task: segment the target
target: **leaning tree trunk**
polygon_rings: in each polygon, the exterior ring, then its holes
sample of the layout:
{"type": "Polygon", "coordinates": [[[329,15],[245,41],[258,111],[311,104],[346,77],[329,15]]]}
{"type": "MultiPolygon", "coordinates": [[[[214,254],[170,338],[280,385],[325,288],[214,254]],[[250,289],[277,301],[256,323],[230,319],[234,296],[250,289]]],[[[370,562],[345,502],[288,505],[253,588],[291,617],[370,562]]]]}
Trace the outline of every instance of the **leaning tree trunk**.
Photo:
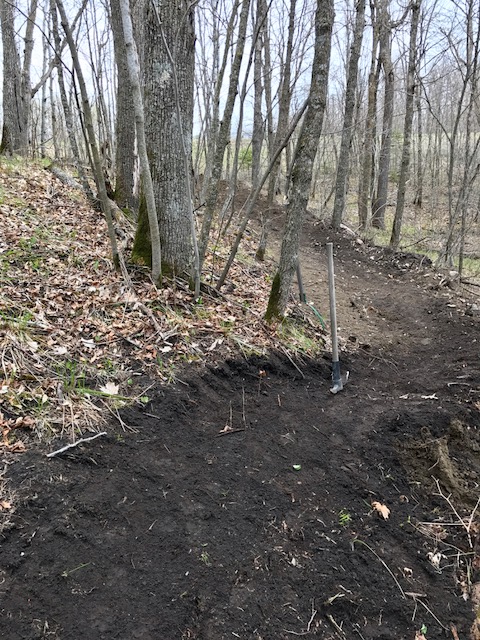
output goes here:
{"type": "Polygon", "coordinates": [[[103,174],[103,170],[97,142],[95,135],[93,120],[89,99],[76,46],[62,0],[55,0],[61,19],[61,23],[66,36],[77,77],[80,89],[83,109],[83,114],[88,137],[88,141],[93,162],[93,167],[95,174],[95,179],[99,195],[101,206],[106,219],[112,254],[113,263],[117,270],[120,265],[120,261],[112,215],[110,201],[107,194],[103,174]]]}
{"type": "MultiPolygon", "coordinates": [[[[93,204],[98,204],[93,193],[83,167],[77,142],[73,117],[68,100],[64,81],[63,64],[61,60],[61,55],[62,47],[58,25],[58,20],[55,0],[50,0],[50,11],[52,19],[52,31],[55,48],[55,64],[57,71],[57,76],[61,102],[64,114],[66,128],[70,146],[74,161],[82,188],[88,200],[93,204]]],[[[52,110],[54,109],[54,105],[52,105],[52,110]]]]}
{"type": "MultiPolygon", "coordinates": [[[[192,3],[186,0],[166,3],[156,0],[146,4],[144,18],[144,100],[147,149],[153,183],[160,234],[162,255],[162,273],[167,276],[190,277],[193,252],[190,214],[191,200],[188,178],[185,174],[184,144],[190,159],[192,145],[194,78],[194,12],[192,3]],[[178,82],[178,105],[175,84],[176,78],[178,82]]],[[[145,200],[141,195],[137,230],[133,251],[133,258],[147,262],[151,261],[151,247],[147,211],[145,200]]]]}
{"type": "Polygon", "coordinates": [[[339,157],[337,165],[337,171],[335,189],[335,198],[332,219],[332,226],[337,229],[340,227],[344,213],[350,153],[353,131],[352,127],[355,107],[358,75],[358,67],[365,23],[365,6],[366,0],[357,0],[356,17],[354,32],[348,67],[346,90],[345,96],[344,119],[339,157]]]}
{"type": "Polygon", "coordinates": [[[334,9],[333,0],[317,0],[317,7],[315,17],[315,47],[312,68],[312,76],[309,97],[309,102],[297,144],[291,172],[290,196],[278,270],[273,281],[265,319],[270,320],[282,317],[285,312],[292,280],[297,266],[301,227],[308,202],[315,159],[322,128],[327,96],[332,31],[334,18],[334,9]]]}

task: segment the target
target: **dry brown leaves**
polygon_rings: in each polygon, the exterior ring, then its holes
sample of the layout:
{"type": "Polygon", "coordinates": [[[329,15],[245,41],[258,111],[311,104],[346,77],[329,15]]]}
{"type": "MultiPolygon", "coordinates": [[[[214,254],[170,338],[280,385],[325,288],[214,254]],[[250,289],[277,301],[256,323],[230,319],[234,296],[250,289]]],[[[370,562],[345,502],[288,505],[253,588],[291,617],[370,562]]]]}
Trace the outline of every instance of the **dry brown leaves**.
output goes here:
{"type": "MultiPolygon", "coordinates": [[[[183,283],[174,282],[160,291],[151,285],[147,271],[134,267],[131,271],[134,293],[112,267],[107,232],[103,216],[89,207],[80,193],[62,184],[49,172],[27,163],[17,164],[4,161],[0,166],[3,197],[0,206],[0,407],[4,417],[2,449],[11,451],[20,450],[23,442],[17,433],[33,430],[40,438],[51,437],[65,430],[72,433],[98,429],[106,418],[105,403],[113,403],[116,410],[128,397],[137,402],[147,401],[136,382],[137,376],[144,375],[166,382],[174,381],[180,368],[189,364],[242,353],[247,356],[280,346],[276,329],[266,326],[262,318],[270,288],[270,280],[265,268],[254,260],[255,243],[248,239],[242,244],[243,257],[234,263],[224,290],[218,296],[212,289],[227,255],[229,239],[206,262],[207,279],[212,285],[211,295],[207,293],[200,302],[194,303],[191,293],[183,283]],[[153,313],[156,327],[145,312],[145,306],[153,313]]],[[[288,350],[308,351],[312,344],[321,350],[324,340],[323,330],[308,320],[304,329],[310,340],[303,345],[301,333],[292,333],[288,350]]]]}

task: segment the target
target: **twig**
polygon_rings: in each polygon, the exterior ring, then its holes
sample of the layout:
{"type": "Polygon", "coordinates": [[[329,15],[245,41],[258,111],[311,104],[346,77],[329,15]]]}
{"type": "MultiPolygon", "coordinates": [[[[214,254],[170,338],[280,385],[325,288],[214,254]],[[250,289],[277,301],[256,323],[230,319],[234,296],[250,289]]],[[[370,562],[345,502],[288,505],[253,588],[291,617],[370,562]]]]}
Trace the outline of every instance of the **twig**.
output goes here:
{"type": "Polygon", "coordinates": [[[413,598],[416,605],[418,604],[418,603],[422,605],[427,611],[437,622],[444,630],[448,630],[448,626],[447,628],[438,618],[433,612],[423,601],[416,597],[416,594],[410,594],[413,598]]]}
{"type": "Polygon", "coordinates": [[[335,620],[332,615],[328,614],[326,617],[339,634],[343,637],[345,637],[345,634],[343,630],[338,624],[335,620]]]}
{"type": "Polygon", "coordinates": [[[392,577],[401,593],[403,598],[406,599],[406,595],[400,584],[395,576],[391,570],[382,558],[377,554],[373,548],[369,546],[365,541],[358,539],[353,540],[353,547],[357,542],[363,545],[373,553],[373,554],[382,564],[392,577]]]}
{"type": "Polygon", "coordinates": [[[223,430],[218,433],[217,433],[215,437],[218,437],[231,434],[233,433],[245,431],[245,429],[243,428],[238,428],[232,429],[234,428],[228,428],[227,430],[223,430]]]}
{"type": "Polygon", "coordinates": [[[440,486],[438,479],[433,478],[437,487],[438,491],[438,495],[444,499],[450,507],[461,525],[466,531],[470,548],[473,549],[473,544],[470,532],[471,527],[475,513],[480,504],[480,497],[479,497],[475,506],[466,525],[465,519],[461,517],[457,510],[450,499],[450,495],[446,496],[443,492],[440,486]]]}
{"type": "Polygon", "coordinates": [[[121,417],[116,407],[112,408],[109,406],[107,402],[102,401],[102,403],[106,408],[118,421],[124,432],[125,431],[129,431],[133,433],[138,433],[138,429],[134,428],[136,427],[131,427],[124,422],[121,417]]]}
{"type": "Polygon", "coordinates": [[[47,454],[47,457],[51,458],[79,445],[83,443],[91,441],[101,436],[106,436],[107,432],[103,431],[93,436],[87,438],[83,438],[73,443],[67,445],[57,450],[47,454]]]}
{"type": "Polygon", "coordinates": [[[246,428],[246,424],[245,405],[245,388],[243,384],[242,385],[242,416],[244,427],[246,428]]]}
{"type": "Polygon", "coordinates": [[[287,349],[282,346],[281,349],[282,351],[287,357],[291,363],[297,370],[299,372],[303,379],[305,379],[305,375],[304,374],[301,370],[296,364],[289,354],[287,350],[287,349]]]}

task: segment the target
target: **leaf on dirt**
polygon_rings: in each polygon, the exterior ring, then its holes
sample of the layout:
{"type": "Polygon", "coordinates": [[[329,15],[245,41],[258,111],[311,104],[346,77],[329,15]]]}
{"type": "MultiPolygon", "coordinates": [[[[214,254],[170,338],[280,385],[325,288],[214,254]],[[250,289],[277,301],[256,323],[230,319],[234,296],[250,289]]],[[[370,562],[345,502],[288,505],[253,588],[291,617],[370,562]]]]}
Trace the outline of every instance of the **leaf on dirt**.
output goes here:
{"type": "Polygon", "coordinates": [[[95,343],[94,343],[93,339],[85,339],[81,338],[81,343],[82,341],[83,346],[89,349],[95,349],[96,347],[95,343]]]}
{"type": "Polygon", "coordinates": [[[66,347],[62,346],[58,346],[53,349],[53,350],[55,354],[60,355],[64,355],[68,353],[68,349],[66,347]]]}
{"type": "Polygon", "coordinates": [[[223,429],[218,432],[221,433],[228,433],[234,430],[233,429],[230,425],[229,425],[227,423],[223,429]]]}
{"type": "Polygon", "coordinates": [[[12,504],[8,501],[4,500],[2,501],[0,501],[0,510],[9,510],[12,508],[12,504]]]}
{"type": "Polygon", "coordinates": [[[385,505],[377,501],[373,501],[371,505],[373,509],[377,511],[378,514],[382,516],[385,520],[389,518],[390,513],[390,509],[385,505]]]}
{"type": "Polygon", "coordinates": [[[108,395],[118,395],[119,391],[119,385],[112,382],[107,382],[106,384],[100,387],[100,391],[108,395]]]}
{"type": "Polygon", "coordinates": [[[417,631],[415,635],[415,640],[427,640],[427,639],[424,634],[419,631],[417,631]]]}
{"type": "Polygon", "coordinates": [[[439,552],[434,553],[430,552],[427,555],[427,556],[432,565],[437,569],[441,568],[440,567],[441,560],[446,557],[441,553],[439,552]]]}

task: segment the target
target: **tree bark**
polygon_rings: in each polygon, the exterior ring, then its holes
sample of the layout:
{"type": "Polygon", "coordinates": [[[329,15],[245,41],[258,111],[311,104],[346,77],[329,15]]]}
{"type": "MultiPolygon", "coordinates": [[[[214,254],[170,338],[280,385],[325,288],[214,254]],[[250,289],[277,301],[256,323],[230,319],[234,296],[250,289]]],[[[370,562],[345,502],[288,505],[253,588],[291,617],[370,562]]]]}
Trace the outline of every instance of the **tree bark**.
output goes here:
{"type": "Polygon", "coordinates": [[[406,187],[410,166],[411,145],[414,108],[416,65],[417,57],[416,49],[421,0],[417,0],[412,6],[412,14],[410,34],[409,55],[407,75],[407,89],[405,113],[404,134],[401,165],[397,194],[397,200],[395,214],[390,241],[390,247],[396,251],[399,245],[405,202],[406,187]]]}
{"type": "Polygon", "coordinates": [[[2,140],[0,146],[0,153],[4,154],[25,153],[26,151],[24,144],[25,138],[25,120],[23,112],[23,105],[21,99],[21,69],[20,58],[15,40],[14,5],[8,0],[0,0],[0,13],[3,48],[3,125],[2,140]]]}
{"type": "MultiPolygon", "coordinates": [[[[120,5],[120,0],[110,0],[112,30],[113,34],[115,58],[117,70],[116,112],[115,135],[116,142],[115,157],[115,183],[114,194],[115,200],[120,208],[136,211],[138,200],[135,196],[134,180],[135,172],[135,116],[136,110],[132,93],[130,76],[128,69],[126,49],[122,28],[122,15],[120,5]]],[[[131,46],[134,46],[132,38],[131,46]]]]}
{"type": "MultiPolygon", "coordinates": [[[[190,159],[192,145],[194,79],[194,16],[192,3],[186,0],[167,2],[153,0],[145,7],[144,22],[144,102],[147,149],[153,183],[160,234],[162,255],[162,274],[169,276],[190,277],[193,251],[190,214],[191,197],[186,176],[183,150],[184,144],[190,159]],[[175,63],[175,69],[165,46],[165,41],[175,63]],[[178,78],[178,110],[175,82],[178,78]],[[163,42],[162,29],[165,37],[163,42]]],[[[138,224],[133,251],[133,257],[148,263],[151,259],[151,249],[145,200],[141,196],[138,224]]]]}
{"type": "Polygon", "coordinates": [[[376,54],[378,46],[378,25],[376,15],[376,4],[371,0],[370,5],[372,17],[373,33],[372,53],[368,80],[367,109],[359,183],[358,205],[359,223],[361,229],[365,230],[368,224],[369,216],[369,206],[371,197],[372,185],[372,173],[374,146],[374,137],[376,122],[376,116],[377,96],[380,66],[376,61],[376,54]]]}
{"type": "Polygon", "coordinates": [[[265,0],[257,0],[256,21],[256,30],[257,34],[255,42],[254,55],[254,97],[252,142],[252,165],[251,169],[252,185],[253,190],[257,187],[260,179],[261,157],[265,130],[262,111],[263,95],[264,88],[262,74],[262,39],[259,34],[264,28],[264,23],[267,16],[267,9],[265,0]]]}
{"type": "Polygon", "coordinates": [[[380,43],[379,60],[384,72],[384,103],[382,123],[381,149],[379,155],[378,166],[377,189],[372,208],[372,225],[376,228],[385,229],[385,214],[387,203],[391,153],[391,144],[394,108],[394,70],[391,57],[391,25],[388,7],[390,0],[380,0],[380,43]]]}
{"type": "Polygon", "coordinates": [[[308,105],[296,148],[291,174],[289,202],[278,270],[274,278],[265,317],[268,321],[283,317],[286,310],[291,284],[298,262],[298,254],[301,228],[308,201],[319,138],[321,134],[327,97],[332,30],[334,18],[334,9],[333,0],[317,0],[315,19],[315,45],[308,105]]]}
{"type": "MultiPolygon", "coordinates": [[[[137,53],[134,39],[129,0],[112,0],[112,17],[115,10],[119,10],[123,36],[123,46],[117,37],[116,51],[127,68],[128,78],[122,78],[126,82],[134,109],[135,120],[141,169],[142,181],[144,191],[149,227],[149,234],[151,245],[152,277],[155,283],[159,283],[161,278],[161,250],[160,237],[153,184],[147,152],[143,103],[140,84],[140,71],[137,53]],[[121,54],[117,49],[123,49],[121,54]]],[[[129,151],[133,157],[133,146],[129,151]]],[[[132,177],[132,189],[133,187],[133,174],[132,177]]]]}
{"type": "Polygon", "coordinates": [[[346,89],[345,95],[344,118],[335,187],[335,196],[332,220],[332,226],[336,229],[340,228],[344,212],[347,182],[349,169],[350,152],[353,134],[352,126],[355,108],[358,74],[358,67],[365,24],[365,6],[366,0],[357,0],[355,25],[348,66],[346,89]]]}

